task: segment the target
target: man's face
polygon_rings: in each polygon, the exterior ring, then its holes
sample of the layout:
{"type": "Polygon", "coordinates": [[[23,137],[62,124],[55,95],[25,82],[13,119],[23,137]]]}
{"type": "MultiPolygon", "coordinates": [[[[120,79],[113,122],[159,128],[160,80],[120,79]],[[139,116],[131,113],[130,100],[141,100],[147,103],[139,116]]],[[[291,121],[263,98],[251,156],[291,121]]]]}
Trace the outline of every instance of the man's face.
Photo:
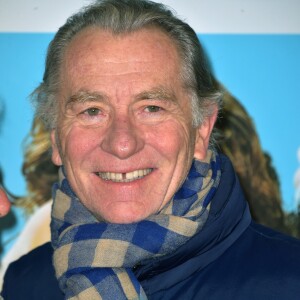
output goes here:
{"type": "Polygon", "coordinates": [[[81,32],[72,40],[65,53],[60,75],[61,85],[59,96],[59,111],[57,132],[52,131],[53,162],[58,165],[63,164],[69,181],[74,191],[85,206],[97,217],[113,223],[129,223],[139,221],[157,212],[169,202],[184,180],[190,167],[194,155],[200,159],[205,156],[210,129],[205,125],[197,129],[193,128],[191,124],[192,118],[189,99],[180,77],[180,61],[176,48],[170,39],[161,31],[153,29],[143,29],[131,34],[115,35],[103,30],[89,28],[81,32]]]}

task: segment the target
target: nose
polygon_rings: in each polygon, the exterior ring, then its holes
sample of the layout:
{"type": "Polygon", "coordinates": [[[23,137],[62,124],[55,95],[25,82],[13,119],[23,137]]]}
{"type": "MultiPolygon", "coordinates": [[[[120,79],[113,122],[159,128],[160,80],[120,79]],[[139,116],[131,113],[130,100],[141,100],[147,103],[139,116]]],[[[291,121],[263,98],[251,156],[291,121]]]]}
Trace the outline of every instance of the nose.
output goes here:
{"type": "Polygon", "coordinates": [[[133,124],[128,116],[124,116],[113,119],[109,127],[101,144],[101,148],[106,152],[111,154],[121,159],[126,159],[140,151],[144,147],[144,142],[140,131],[135,124],[133,124]]]}

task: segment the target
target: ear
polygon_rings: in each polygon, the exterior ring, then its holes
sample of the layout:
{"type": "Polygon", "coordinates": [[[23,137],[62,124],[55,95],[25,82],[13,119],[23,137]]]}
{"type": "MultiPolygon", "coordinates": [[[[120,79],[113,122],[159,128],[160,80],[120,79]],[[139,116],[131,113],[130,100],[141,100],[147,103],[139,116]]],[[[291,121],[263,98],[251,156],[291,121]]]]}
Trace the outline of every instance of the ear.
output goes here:
{"type": "Polygon", "coordinates": [[[57,143],[57,134],[55,129],[54,128],[51,132],[51,136],[52,154],[52,161],[55,165],[59,166],[62,165],[62,162],[60,154],[59,147],[57,143]]]}
{"type": "Polygon", "coordinates": [[[214,105],[213,110],[213,111],[209,116],[205,118],[204,122],[197,128],[196,137],[195,147],[194,154],[194,158],[201,160],[205,159],[207,152],[209,144],[210,136],[217,118],[218,113],[218,109],[216,105],[214,105]]]}

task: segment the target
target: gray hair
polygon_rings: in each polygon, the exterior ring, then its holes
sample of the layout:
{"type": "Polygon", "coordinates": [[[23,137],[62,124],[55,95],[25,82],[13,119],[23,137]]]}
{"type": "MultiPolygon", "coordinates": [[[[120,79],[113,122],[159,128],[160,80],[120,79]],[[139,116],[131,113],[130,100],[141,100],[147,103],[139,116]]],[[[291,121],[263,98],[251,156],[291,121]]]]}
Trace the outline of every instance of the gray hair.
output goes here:
{"type": "Polygon", "coordinates": [[[196,34],[190,26],[175,16],[174,12],[162,4],[144,0],[99,0],[84,8],[69,18],[66,22],[58,31],[49,46],[47,54],[45,71],[43,81],[32,94],[32,100],[36,107],[36,116],[42,119],[47,129],[52,129],[56,127],[58,111],[58,104],[56,98],[60,83],[60,70],[65,50],[68,45],[75,35],[87,27],[95,27],[110,31],[115,34],[119,34],[131,32],[147,27],[155,27],[167,34],[175,44],[181,59],[182,69],[181,75],[183,83],[191,98],[191,106],[193,118],[192,122],[195,127],[201,124],[204,118],[212,113],[213,103],[219,106],[221,99],[221,94],[213,77],[203,50],[200,44],[196,34]]]}

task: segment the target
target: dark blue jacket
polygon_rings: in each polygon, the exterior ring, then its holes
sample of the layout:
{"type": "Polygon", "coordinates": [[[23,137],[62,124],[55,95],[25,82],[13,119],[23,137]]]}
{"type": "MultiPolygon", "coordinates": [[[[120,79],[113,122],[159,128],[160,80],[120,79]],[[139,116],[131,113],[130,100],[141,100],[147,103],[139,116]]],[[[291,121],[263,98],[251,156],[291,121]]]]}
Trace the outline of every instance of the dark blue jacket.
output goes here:
{"type": "MultiPolygon", "coordinates": [[[[150,261],[137,267],[134,271],[149,299],[192,299],[227,300],[246,299],[257,300],[288,300],[300,299],[300,241],[284,235],[252,222],[248,207],[231,164],[228,159],[222,156],[222,175],[220,185],[213,200],[208,220],[201,231],[171,255],[150,261]]],[[[5,300],[44,299],[54,300],[64,299],[56,281],[51,260],[53,251],[49,242],[21,258],[10,266],[6,274],[2,294],[5,300]]]]}

